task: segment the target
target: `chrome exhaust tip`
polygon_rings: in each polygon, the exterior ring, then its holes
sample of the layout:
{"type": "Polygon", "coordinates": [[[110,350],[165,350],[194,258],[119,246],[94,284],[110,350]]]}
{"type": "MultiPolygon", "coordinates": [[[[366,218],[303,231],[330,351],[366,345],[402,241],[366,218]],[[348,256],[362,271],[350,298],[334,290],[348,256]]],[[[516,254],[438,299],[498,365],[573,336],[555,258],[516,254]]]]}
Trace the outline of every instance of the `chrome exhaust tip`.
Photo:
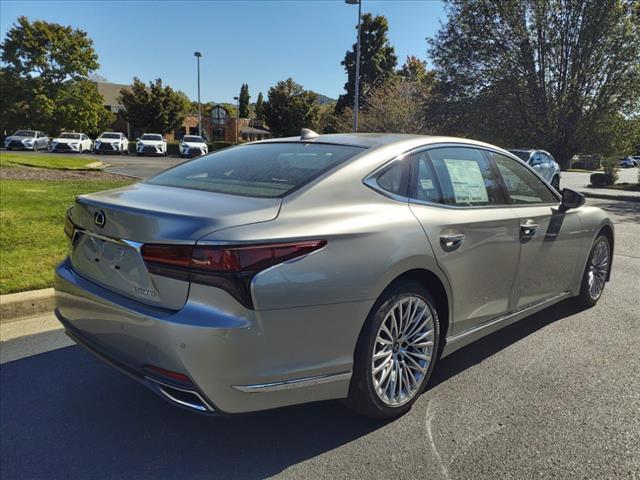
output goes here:
{"type": "Polygon", "coordinates": [[[150,388],[171,403],[176,404],[185,408],[203,413],[211,413],[215,411],[200,394],[196,391],[168,384],[151,377],[145,377],[150,388]]]}

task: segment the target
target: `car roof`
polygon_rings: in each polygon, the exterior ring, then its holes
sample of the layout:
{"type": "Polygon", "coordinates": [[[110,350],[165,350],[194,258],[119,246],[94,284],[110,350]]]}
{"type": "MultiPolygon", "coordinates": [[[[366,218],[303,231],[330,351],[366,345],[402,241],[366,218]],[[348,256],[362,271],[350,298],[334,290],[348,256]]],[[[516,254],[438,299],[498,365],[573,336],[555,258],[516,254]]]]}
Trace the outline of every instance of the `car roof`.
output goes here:
{"type": "Polygon", "coordinates": [[[361,147],[369,149],[373,149],[390,146],[405,147],[408,149],[442,143],[451,143],[466,144],[476,146],[482,146],[505,151],[504,149],[493,145],[482,142],[459,137],[437,136],[391,133],[351,133],[349,134],[327,134],[319,135],[315,137],[302,139],[298,136],[294,137],[274,138],[260,141],[259,143],[280,143],[285,142],[318,143],[361,147]]]}

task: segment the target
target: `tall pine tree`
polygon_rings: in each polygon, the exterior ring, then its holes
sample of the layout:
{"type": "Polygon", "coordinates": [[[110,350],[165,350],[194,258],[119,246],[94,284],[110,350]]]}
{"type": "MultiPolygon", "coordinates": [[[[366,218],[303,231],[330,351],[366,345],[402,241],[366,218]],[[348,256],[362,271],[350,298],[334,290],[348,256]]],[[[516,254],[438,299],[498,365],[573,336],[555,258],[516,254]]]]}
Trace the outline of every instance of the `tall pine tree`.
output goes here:
{"type": "Polygon", "coordinates": [[[249,92],[248,85],[243,83],[240,90],[239,99],[239,114],[240,118],[249,118],[250,111],[249,110],[249,106],[250,96],[249,92]]]}

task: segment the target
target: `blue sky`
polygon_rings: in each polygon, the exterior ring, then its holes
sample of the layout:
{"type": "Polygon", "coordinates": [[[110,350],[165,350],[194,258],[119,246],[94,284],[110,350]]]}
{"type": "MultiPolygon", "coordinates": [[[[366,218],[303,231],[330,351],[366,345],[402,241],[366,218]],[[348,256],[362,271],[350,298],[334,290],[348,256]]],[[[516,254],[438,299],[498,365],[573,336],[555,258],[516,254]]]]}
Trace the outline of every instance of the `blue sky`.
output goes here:
{"type": "MultiPolygon", "coordinates": [[[[268,88],[278,81],[291,77],[306,88],[335,98],[343,92],[346,75],[340,62],[356,37],[357,6],[345,4],[343,0],[237,1],[143,1],[139,2],[113,1],[108,2],[92,1],[0,1],[0,26],[2,37],[20,15],[73,26],[85,30],[93,40],[101,66],[98,73],[115,83],[130,83],[134,75],[146,81],[161,77],[164,82],[196,99],[196,67],[193,52],[199,50],[204,54],[201,63],[201,101],[232,101],[243,82],[248,83],[253,102],[261,90],[266,97],[268,88]]],[[[407,55],[415,55],[426,61],[426,37],[434,35],[445,18],[443,5],[439,1],[363,0],[363,11],[386,15],[390,22],[389,36],[401,63],[407,55]]]]}

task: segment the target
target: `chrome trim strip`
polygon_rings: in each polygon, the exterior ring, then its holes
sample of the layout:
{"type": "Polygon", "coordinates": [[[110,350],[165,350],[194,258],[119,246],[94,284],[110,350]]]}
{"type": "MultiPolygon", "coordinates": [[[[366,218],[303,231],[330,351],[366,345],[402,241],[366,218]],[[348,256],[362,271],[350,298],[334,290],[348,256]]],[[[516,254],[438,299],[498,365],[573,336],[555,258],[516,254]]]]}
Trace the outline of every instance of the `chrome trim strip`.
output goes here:
{"type": "Polygon", "coordinates": [[[467,336],[474,334],[484,329],[510,319],[515,316],[544,305],[548,303],[551,303],[561,298],[569,295],[569,290],[561,293],[537,303],[526,306],[507,314],[501,316],[480,325],[451,336],[445,340],[452,343],[460,340],[467,336]]]}
{"type": "Polygon", "coordinates": [[[235,385],[231,387],[237,390],[246,393],[256,393],[273,392],[315,386],[333,382],[350,380],[353,372],[344,372],[346,373],[316,376],[284,381],[263,384],[245,385],[235,385]]]}
{"type": "Polygon", "coordinates": [[[202,397],[198,392],[191,390],[170,385],[150,377],[146,377],[144,378],[156,384],[158,391],[172,401],[181,405],[201,411],[215,411],[202,397]],[[170,394],[165,388],[169,388],[191,394],[197,397],[203,405],[194,404],[179,399],[170,394]]]}

